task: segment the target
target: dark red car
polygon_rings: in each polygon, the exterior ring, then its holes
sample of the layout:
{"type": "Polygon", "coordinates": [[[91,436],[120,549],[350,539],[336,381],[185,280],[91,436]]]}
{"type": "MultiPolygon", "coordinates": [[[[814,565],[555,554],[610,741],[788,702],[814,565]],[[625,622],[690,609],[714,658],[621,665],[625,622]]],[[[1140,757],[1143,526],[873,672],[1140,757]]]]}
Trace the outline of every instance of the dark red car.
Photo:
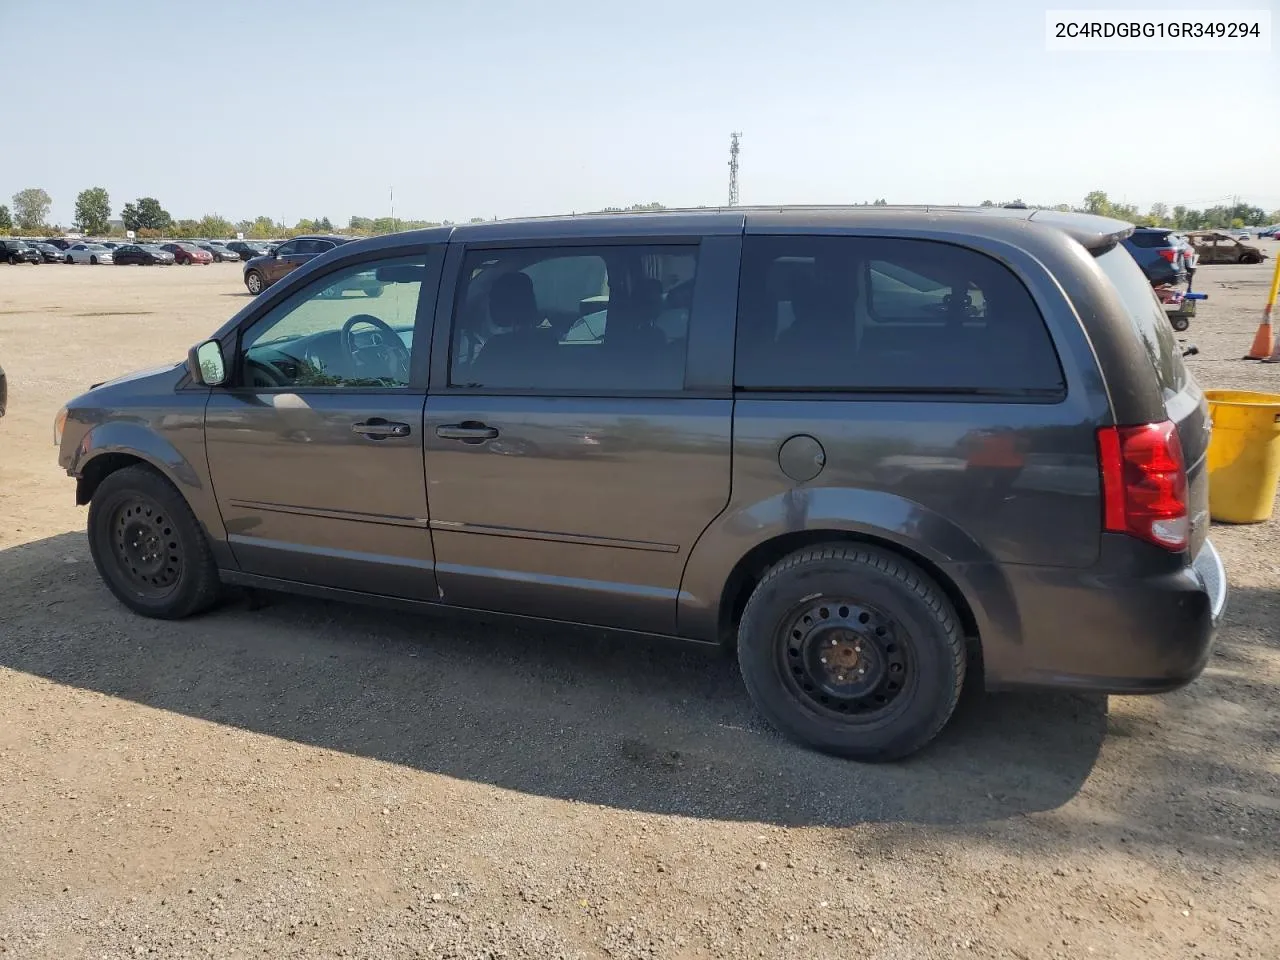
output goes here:
{"type": "Polygon", "coordinates": [[[195,263],[206,265],[213,262],[213,255],[192,243],[186,242],[173,242],[162,245],[162,249],[174,255],[175,264],[188,265],[195,263]]]}

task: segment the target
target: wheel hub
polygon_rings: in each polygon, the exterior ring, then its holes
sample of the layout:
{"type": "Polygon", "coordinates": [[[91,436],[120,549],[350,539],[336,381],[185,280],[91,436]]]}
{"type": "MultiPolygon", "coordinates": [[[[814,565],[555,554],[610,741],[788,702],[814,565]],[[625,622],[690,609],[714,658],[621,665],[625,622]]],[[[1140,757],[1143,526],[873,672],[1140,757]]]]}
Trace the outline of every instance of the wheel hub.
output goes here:
{"type": "Polygon", "coordinates": [[[124,550],[140,569],[144,569],[148,572],[154,572],[164,561],[163,543],[157,529],[151,523],[133,522],[127,525],[123,534],[124,550]]]}
{"type": "Polygon", "coordinates": [[[907,650],[902,629],[891,617],[868,605],[845,599],[820,599],[807,604],[790,618],[780,638],[783,675],[792,691],[823,712],[843,715],[846,719],[886,709],[903,689],[908,677],[907,650]]]}

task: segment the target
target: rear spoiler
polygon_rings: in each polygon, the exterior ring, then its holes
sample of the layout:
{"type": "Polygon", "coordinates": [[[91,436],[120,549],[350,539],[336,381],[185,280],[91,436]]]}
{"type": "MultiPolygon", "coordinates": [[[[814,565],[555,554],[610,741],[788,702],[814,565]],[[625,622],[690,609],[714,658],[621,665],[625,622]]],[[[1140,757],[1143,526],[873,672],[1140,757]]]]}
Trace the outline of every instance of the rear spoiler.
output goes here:
{"type": "Polygon", "coordinates": [[[1043,209],[1033,211],[1028,220],[1054,227],[1065,232],[1096,256],[1104,253],[1134,233],[1135,227],[1132,223],[1112,218],[1089,214],[1063,212],[1043,209]]]}

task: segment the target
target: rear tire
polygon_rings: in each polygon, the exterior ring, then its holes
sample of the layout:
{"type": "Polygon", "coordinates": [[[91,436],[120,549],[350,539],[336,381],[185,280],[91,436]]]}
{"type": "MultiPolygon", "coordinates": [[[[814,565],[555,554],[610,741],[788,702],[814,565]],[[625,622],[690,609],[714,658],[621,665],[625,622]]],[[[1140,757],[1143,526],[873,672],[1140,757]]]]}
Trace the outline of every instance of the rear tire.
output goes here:
{"type": "Polygon", "coordinates": [[[1185,317],[1175,317],[1170,320],[1172,328],[1178,332],[1184,332],[1189,329],[1190,323],[1189,319],[1185,317]]]}
{"type": "Polygon", "coordinates": [[[150,467],[138,465],[110,473],[99,485],[89,506],[88,531],[90,551],[99,574],[113,594],[130,610],[150,618],[181,619],[211,607],[220,595],[220,580],[206,536],[181,493],[166,479],[150,467]]]}
{"type": "Polygon", "coordinates": [[[98,265],[98,260],[96,256],[91,256],[90,261],[90,265],[98,265]]]}
{"type": "Polygon", "coordinates": [[[744,610],[739,629],[738,656],[744,682],[759,711],[781,732],[802,744],[827,753],[868,762],[895,760],[919,750],[939,733],[954,711],[965,677],[966,647],[958,619],[944,592],[915,565],[892,553],[869,546],[836,544],[801,550],[778,562],[757,585],[744,610]]]}

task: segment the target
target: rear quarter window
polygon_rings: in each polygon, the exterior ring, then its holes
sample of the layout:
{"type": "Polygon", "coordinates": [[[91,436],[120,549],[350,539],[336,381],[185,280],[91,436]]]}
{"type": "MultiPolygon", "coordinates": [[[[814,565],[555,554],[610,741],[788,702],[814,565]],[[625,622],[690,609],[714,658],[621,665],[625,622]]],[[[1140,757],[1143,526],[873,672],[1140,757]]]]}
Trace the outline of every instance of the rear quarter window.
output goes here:
{"type": "Polygon", "coordinates": [[[1119,244],[1096,257],[1099,265],[1119,294],[1134,329],[1141,340],[1155,370],[1160,384],[1166,395],[1179,393],[1186,385],[1187,376],[1180,349],[1168,319],[1147,278],[1130,253],[1119,244]]]}
{"type": "Polygon", "coordinates": [[[746,237],[741,272],[735,382],[744,390],[814,390],[908,393],[984,393],[1013,396],[1061,397],[1066,389],[1051,337],[1029,292],[1006,266],[979,252],[948,243],[892,238],[856,237],[746,237]]]}

